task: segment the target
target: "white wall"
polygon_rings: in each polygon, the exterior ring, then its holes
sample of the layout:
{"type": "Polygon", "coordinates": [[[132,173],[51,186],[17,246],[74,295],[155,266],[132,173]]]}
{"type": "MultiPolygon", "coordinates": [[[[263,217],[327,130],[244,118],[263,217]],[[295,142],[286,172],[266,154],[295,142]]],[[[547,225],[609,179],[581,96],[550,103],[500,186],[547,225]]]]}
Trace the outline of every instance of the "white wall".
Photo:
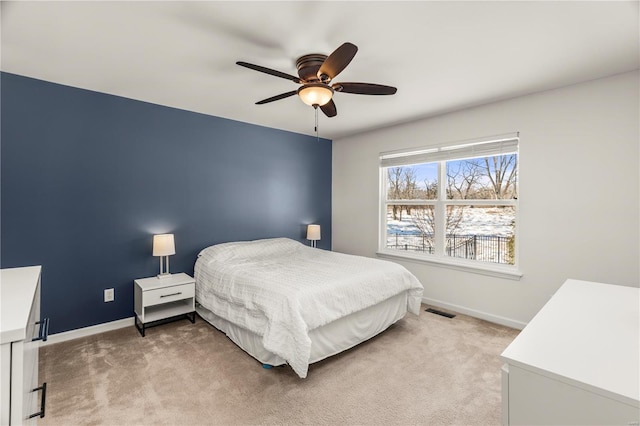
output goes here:
{"type": "Polygon", "coordinates": [[[519,185],[519,230],[520,268],[524,275],[520,280],[492,277],[419,262],[398,260],[418,277],[425,287],[425,301],[437,305],[519,328],[528,322],[567,278],[639,286],[640,204],[639,113],[639,72],[633,72],[486,105],[333,141],[333,205],[332,228],[333,250],[375,258],[377,248],[379,176],[378,157],[380,152],[475,138],[510,132],[520,131],[519,185]]]}

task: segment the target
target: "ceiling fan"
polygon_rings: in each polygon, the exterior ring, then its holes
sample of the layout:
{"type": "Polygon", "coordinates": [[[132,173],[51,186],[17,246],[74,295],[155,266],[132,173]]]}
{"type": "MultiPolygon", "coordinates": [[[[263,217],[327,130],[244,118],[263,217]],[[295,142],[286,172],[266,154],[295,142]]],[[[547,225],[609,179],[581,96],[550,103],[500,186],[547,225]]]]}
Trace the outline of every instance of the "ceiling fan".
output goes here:
{"type": "Polygon", "coordinates": [[[337,115],[337,109],[332,97],[335,92],[368,95],[393,95],[398,90],[394,87],[377,84],[353,82],[330,83],[351,62],[358,49],[354,44],[346,42],[329,55],[317,54],[310,54],[302,56],[296,60],[296,67],[298,71],[298,77],[268,68],[241,61],[236,62],[236,64],[247,68],[289,80],[302,85],[296,90],[284,93],[256,102],[257,106],[289,97],[297,94],[303,102],[317,109],[319,107],[327,117],[333,117],[337,115]]]}

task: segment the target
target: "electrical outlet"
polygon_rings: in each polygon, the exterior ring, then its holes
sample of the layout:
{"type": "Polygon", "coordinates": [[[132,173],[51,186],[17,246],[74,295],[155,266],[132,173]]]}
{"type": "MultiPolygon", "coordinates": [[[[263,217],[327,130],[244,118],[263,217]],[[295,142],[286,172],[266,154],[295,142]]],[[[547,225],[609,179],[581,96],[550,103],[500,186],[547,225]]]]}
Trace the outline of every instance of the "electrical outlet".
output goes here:
{"type": "Polygon", "coordinates": [[[114,295],[114,289],[112,288],[108,289],[105,289],[104,292],[104,302],[109,302],[114,301],[115,296],[114,295]]]}

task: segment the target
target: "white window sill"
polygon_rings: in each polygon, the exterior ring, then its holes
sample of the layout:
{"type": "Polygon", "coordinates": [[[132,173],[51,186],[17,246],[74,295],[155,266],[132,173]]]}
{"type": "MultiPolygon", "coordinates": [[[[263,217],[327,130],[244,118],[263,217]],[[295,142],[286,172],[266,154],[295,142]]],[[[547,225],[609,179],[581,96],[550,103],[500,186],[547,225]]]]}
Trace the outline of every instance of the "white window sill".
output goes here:
{"type": "Polygon", "coordinates": [[[519,280],[524,274],[513,266],[506,266],[449,258],[444,258],[433,256],[420,255],[403,252],[399,253],[396,251],[378,251],[376,256],[380,257],[398,260],[398,259],[441,267],[490,276],[515,280],[519,280]]]}

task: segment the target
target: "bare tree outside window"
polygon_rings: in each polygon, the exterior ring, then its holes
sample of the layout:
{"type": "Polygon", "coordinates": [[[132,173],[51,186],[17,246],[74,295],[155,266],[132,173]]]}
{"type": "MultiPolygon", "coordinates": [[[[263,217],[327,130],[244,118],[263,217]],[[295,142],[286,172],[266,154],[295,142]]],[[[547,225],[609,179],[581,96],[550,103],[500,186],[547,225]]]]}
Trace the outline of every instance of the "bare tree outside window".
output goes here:
{"type": "Polygon", "coordinates": [[[473,159],[469,159],[447,162],[447,199],[517,199],[517,155],[513,154],[473,159]]]}
{"type": "Polygon", "coordinates": [[[447,168],[446,172],[447,178],[447,199],[462,199],[475,198],[482,175],[482,169],[476,161],[464,160],[453,163],[447,164],[447,168]]]}
{"type": "MultiPolygon", "coordinates": [[[[420,230],[422,236],[432,239],[435,233],[435,214],[433,206],[412,206],[410,216],[411,214],[411,219],[416,228],[420,230]]],[[[456,206],[446,206],[446,230],[447,234],[455,234],[456,230],[464,217],[464,207],[456,206]]]]}
{"type": "Polygon", "coordinates": [[[491,183],[496,199],[517,199],[517,189],[516,185],[517,173],[517,154],[505,155],[489,157],[484,159],[486,173],[491,183]]]}
{"type": "MultiPolygon", "coordinates": [[[[401,199],[403,179],[402,178],[403,171],[403,167],[392,167],[387,169],[387,180],[388,184],[387,193],[387,198],[391,200],[396,200],[401,199]]],[[[402,220],[402,215],[400,206],[394,205],[393,208],[393,220],[402,220]]]]}

